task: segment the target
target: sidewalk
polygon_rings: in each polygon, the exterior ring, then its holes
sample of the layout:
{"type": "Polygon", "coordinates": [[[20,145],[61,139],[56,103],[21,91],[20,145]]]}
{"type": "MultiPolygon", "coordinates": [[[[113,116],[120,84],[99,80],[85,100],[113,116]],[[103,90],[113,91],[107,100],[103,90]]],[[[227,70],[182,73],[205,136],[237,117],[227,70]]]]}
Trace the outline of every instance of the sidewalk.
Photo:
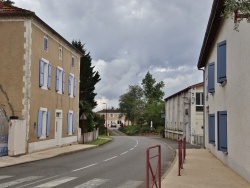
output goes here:
{"type": "Polygon", "coordinates": [[[6,156],[0,157],[0,168],[2,167],[11,166],[15,165],[29,162],[34,161],[50,158],[55,157],[60,155],[64,155],[68,153],[71,153],[84,150],[90,149],[94,147],[97,147],[97,145],[76,144],[75,144],[73,145],[66,146],[54,148],[38,152],[31,153],[26,155],[22,155],[15,157],[6,156]]]}
{"type": "MultiPolygon", "coordinates": [[[[242,178],[237,174],[227,167],[220,161],[205,149],[187,149],[187,153],[186,158],[184,165],[184,169],[181,170],[181,176],[178,176],[178,161],[176,157],[170,169],[162,181],[162,188],[193,188],[197,187],[202,188],[215,188],[219,187],[224,188],[250,188],[250,184],[242,178]]],[[[33,153],[16,157],[12,157],[8,156],[0,157],[0,167],[10,166],[43,159],[55,157],[57,156],[80,151],[90,149],[98,146],[94,145],[76,144],[74,145],[60,147],[38,152],[33,153]]]]}
{"type": "Polygon", "coordinates": [[[202,188],[250,188],[250,184],[245,180],[226,166],[206,149],[186,149],[187,153],[186,158],[183,168],[185,169],[181,169],[181,176],[178,176],[178,161],[177,156],[171,169],[167,174],[162,181],[162,188],[193,188],[197,187],[202,188]]]}

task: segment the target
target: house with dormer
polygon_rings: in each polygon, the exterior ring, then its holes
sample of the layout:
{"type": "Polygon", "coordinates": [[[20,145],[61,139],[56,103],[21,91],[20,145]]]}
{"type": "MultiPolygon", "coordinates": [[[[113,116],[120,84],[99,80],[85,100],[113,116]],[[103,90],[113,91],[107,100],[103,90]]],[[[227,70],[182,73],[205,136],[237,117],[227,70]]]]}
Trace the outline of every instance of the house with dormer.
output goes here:
{"type": "Polygon", "coordinates": [[[25,130],[24,137],[21,139],[24,143],[24,151],[19,154],[28,153],[66,144],[77,142],[79,112],[78,108],[79,100],[79,91],[80,57],[83,55],[55,30],[37,16],[34,12],[16,7],[11,5],[4,5],[0,0],[0,66],[0,104],[4,109],[8,117],[23,121],[24,125],[19,125],[19,130],[25,130]]]}
{"type": "Polygon", "coordinates": [[[250,25],[247,21],[243,19],[239,27],[239,32],[234,30],[234,20],[230,18],[224,19],[220,16],[225,9],[224,0],[214,0],[200,54],[197,68],[204,71],[204,94],[205,100],[204,104],[205,132],[205,146],[208,150],[225,164],[249,182],[250,182],[250,128],[249,124],[250,120],[250,89],[249,85],[250,75],[250,68],[249,64],[250,60],[250,39],[249,35],[250,31],[250,25]]]}

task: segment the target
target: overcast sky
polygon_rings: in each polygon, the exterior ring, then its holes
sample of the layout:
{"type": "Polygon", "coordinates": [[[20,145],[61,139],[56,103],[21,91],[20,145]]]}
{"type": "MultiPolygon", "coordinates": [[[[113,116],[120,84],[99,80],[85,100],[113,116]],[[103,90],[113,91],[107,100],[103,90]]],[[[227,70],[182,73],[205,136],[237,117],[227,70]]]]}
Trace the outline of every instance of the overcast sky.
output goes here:
{"type": "Polygon", "coordinates": [[[119,96],[127,92],[128,85],[140,84],[148,71],[153,75],[157,82],[164,81],[165,85],[164,90],[165,94],[164,98],[181,90],[191,85],[198,83],[202,81],[202,71],[197,70],[197,63],[212,5],[212,0],[14,0],[15,6],[33,11],[39,17],[70,42],[74,39],[79,40],[85,44],[85,48],[89,51],[93,60],[92,64],[99,73],[101,77],[101,81],[96,85],[96,100],[98,105],[95,111],[107,108],[103,103],[107,103],[109,107],[118,107],[119,96]]]}

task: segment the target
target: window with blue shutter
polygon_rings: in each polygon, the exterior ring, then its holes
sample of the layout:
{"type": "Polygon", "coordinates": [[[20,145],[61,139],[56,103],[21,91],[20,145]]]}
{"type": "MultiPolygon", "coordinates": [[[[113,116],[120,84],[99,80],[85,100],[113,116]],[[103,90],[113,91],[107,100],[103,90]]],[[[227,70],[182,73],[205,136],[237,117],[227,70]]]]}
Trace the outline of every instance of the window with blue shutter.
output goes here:
{"type": "Polygon", "coordinates": [[[39,85],[41,88],[44,84],[44,63],[41,58],[40,63],[40,68],[39,72],[40,70],[39,77],[39,85]]]}
{"type": "Polygon", "coordinates": [[[57,67],[56,69],[56,91],[59,91],[59,79],[60,71],[57,67]]]}
{"type": "Polygon", "coordinates": [[[72,132],[74,135],[75,129],[75,113],[73,111],[72,116],[72,132]]]}
{"type": "Polygon", "coordinates": [[[76,94],[76,78],[74,76],[74,82],[73,93],[74,98],[76,94]]]}
{"type": "Polygon", "coordinates": [[[51,64],[48,64],[48,77],[47,86],[49,90],[51,86],[51,64]]]}
{"type": "Polygon", "coordinates": [[[48,38],[46,37],[44,37],[44,50],[46,50],[47,52],[48,48],[48,38]]]}
{"type": "Polygon", "coordinates": [[[71,93],[71,89],[72,81],[72,77],[73,76],[69,75],[68,80],[68,94],[70,97],[71,93]]]}
{"type": "Polygon", "coordinates": [[[72,57],[71,64],[73,68],[74,66],[74,57],[72,57]]]}
{"type": "Polygon", "coordinates": [[[71,113],[69,112],[68,111],[67,118],[67,134],[70,134],[71,121],[70,120],[71,113]]]}
{"type": "Polygon", "coordinates": [[[40,138],[42,134],[42,130],[43,120],[43,111],[42,110],[38,110],[38,115],[37,130],[37,134],[38,138],[40,138]]]}
{"type": "Polygon", "coordinates": [[[226,79],[226,41],[224,41],[217,44],[217,81],[218,83],[222,83],[222,82],[226,81],[227,77],[226,79]]]}
{"type": "Polygon", "coordinates": [[[48,109],[47,113],[46,122],[46,136],[48,137],[49,136],[50,128],[50,112],[48,109]]]}
{"type": "Polygon", "coordinates": [[[207,86],[208,90],[208,93],[212,93],[215,92],[215,77],[214,79],[215,75],[214,73],[215,71],[215,63],[213,62],[214,63],[209,63],[208,66],[208,88],[207,86]]]}
{"type": "Polygon", "coordinates": [[[63,71],[62,74],[62,93],[64,93],[64,92],[65,88],[64,90],[65,86],[65,71],[63,71]]]}
{"type": "Polygon", "coordinates": [[[219,111],[218,114],[218,150],[220,151],[227,152],[227,111],[219,111]]]}
{"type": "Polygon", "coordinates": [[[209,143],[211,144],[215,144],[215,114],[209,114],[208,119],[208,127],[209,139],[209,143]]]}

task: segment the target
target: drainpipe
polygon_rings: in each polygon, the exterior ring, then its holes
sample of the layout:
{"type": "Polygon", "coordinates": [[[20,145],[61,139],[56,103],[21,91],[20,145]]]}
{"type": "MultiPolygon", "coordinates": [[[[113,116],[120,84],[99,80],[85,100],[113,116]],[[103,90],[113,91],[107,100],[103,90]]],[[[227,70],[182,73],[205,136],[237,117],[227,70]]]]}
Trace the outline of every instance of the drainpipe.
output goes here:
{"type": "Polygon", "coordinates": [[[203,71],[203,148],[205,148],[205,70],[200,68],[197,69],[203,71]]]}

